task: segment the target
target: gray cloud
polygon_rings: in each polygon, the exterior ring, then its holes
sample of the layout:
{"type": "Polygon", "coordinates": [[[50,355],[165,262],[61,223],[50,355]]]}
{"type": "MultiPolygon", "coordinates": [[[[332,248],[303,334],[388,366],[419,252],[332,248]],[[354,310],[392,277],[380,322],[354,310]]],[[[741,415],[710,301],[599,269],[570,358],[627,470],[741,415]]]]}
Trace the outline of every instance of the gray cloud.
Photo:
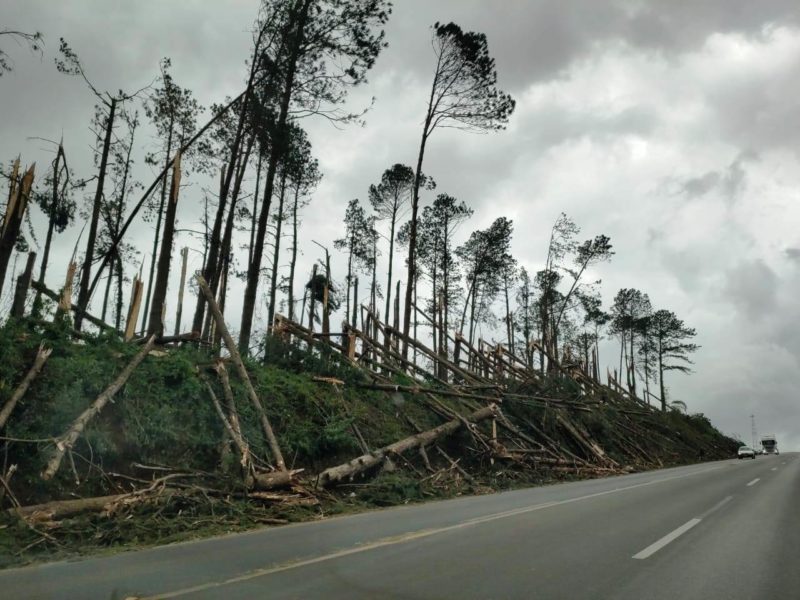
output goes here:
{"type": "Polygon", "coordinates": [[[746,315],[749,320],[756,321],[763,319],[775,309],[777,299],[778,277],[761,259],[753,261],[740,263],[728,271],[725,275],[725,283],[723,291],[727,299],[746,315]]]}

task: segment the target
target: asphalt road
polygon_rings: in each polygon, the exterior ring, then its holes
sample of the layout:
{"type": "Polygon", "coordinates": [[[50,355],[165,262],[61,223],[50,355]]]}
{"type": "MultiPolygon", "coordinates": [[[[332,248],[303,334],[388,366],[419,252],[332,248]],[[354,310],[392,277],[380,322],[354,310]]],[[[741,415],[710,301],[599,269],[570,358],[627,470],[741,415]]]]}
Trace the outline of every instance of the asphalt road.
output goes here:
{"type": "Polygon", "coordinates": [[[87,560],[49,564],[0,572],[0,597],[12,599],[210,598],[239,599],[552,599],[713,599],[800,598],[800,454],[785,454],[742,461],[732,460],[399,508],[317,522],[281,527],[87,560]]]}

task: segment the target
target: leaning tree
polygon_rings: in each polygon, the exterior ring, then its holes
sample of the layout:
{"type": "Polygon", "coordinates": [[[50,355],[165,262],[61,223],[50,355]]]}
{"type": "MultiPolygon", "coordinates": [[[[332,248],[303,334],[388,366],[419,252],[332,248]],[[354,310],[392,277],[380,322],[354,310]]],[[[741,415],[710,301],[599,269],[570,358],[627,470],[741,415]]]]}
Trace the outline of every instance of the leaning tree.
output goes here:
{"type": "MultiPolygon", "coordinates": [[[[447,127],[479,132],[500,130],[504,128],[515,107],[515,101],[507,94],[498,89],[495,62],[489,53],[486,34],[464,31],[454,23],[443,24],[438,22],[433,27],[433,46],[436,62],[419,149],[411,206],[411,223],[409,233],[409,251],[403,332],[407,339],[411,320],[412,284],[416,279],[417,220],[419,209],[419,194],[422,183],[422,167],[427,141],[437,128],[447,127]]],[[[408,343],[403,343],[402,354],[405,360],[408,355],[408,343]]]]}

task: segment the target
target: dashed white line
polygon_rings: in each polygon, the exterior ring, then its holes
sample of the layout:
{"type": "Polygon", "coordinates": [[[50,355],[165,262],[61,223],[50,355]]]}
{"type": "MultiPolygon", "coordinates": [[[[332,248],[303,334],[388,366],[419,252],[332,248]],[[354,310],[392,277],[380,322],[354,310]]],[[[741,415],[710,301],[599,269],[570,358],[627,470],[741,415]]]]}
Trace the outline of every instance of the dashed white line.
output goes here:
{"type": "Polygon", "coordinates": [[[727,503],[732,500],[733,496],[728,496],[715,505],[713,507],[697,517],[698,519],[702,519],[707,517],[718,510],[727,503]]]}
{"type": "Polygon", "coordinates": [[[773,471],[777,471],[777,467],[774,467],[770,470],[773,471]]]}
{"type": "Polygon", "coordinates": [[[748,488],[749,487],[755,485],[759,480],[760,482],[760,478],[757,478],[753,480],[746,484],[748,488]]]}
{"type": "Polygon", "coordinates": [[[698,524],[705,518],[718,510],[727,503],[732,500],[733,496],[728,496],[703,513],[698,517],[692,519],[680,527],[663,537],[633,556],[632,558],[640,560],[646,559],[685,533],[698,524]]]}
{"type": "Polygon", "coordinates": [[[632,558],[641,560],[647,558],[679,537],[701,522],[701,518],[694,518],[660,539],[632,557],[632,558]]]}

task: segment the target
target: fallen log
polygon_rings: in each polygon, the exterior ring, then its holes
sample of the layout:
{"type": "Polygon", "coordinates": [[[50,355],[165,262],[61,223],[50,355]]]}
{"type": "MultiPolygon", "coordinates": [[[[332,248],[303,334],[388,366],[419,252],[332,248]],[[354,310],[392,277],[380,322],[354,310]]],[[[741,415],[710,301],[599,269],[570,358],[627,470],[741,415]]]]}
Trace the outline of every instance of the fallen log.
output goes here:
{"type": "Polygon", "coordinates": [[[398,455],[404,452],[429,445],[439,439],[454,433],[466,424],[470,425],[497,416],[497,404],[492,404],[487,407],[481,409],[464,418],[456,418],[434,428],[411,436],[332,468],[327,469],[320,474],[317,481],[317,487],[323,487],[330,486],[345,480],[351,480],[357,475],[380,465],[392,455],[398,455]]]}
{"type": "Polygon", "coordinates": [[[105,496],[56,501],[22,507],[7,509],[6,513],[24,518],[31,518],[38,520],[56,521],[82,512],[103,510],[108,505],[130,494],[118,494],[105,496]]]}
{"type": "Polygon", "coordinates": [[[26,392],[32,382],[40,372],[53,350],[40,345],[36,357],[32,366],[22,381],[0,411],[0,430],[4,427],[10,415],[18,402],[26,392]]]}
{"type": "Polygon", "coordinates": [[[267,473],[255,473],[248,478],[247,485],[248,489],[263,490],[269,490],[288,487],[294,483],[296,475],[304,471],[304,469],[290,470],[278,471],[267,473]]]}
{"type": "Polygon", "coordinates": [[[56,440],[56,447],[42,476],[45,481],[51,479],[58,469],[65,454],[74,444],[80,436],[89,421],[102,410],[105,406],[122,387],[136,368],[144,359],[153,347],[155,340],[155,335],[153,335],[127,366],[123,370],[110,386],[100,394],[90,407],[85,410],[73,423],[69,429],[61,437],[56,440]]]}

